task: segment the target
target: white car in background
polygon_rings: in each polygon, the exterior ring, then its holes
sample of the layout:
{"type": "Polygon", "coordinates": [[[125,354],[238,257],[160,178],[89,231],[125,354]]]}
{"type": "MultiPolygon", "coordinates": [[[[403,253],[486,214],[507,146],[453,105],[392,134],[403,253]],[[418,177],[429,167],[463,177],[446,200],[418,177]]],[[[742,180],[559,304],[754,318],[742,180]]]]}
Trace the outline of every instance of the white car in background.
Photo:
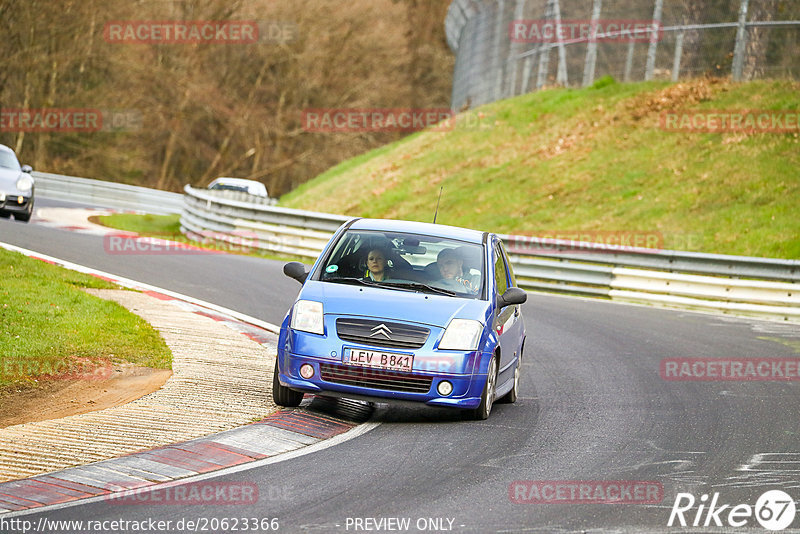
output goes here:
{"type": "Polygon", "coordinates": [[[16,220],[27,222],[32,216],[34,200],[34,180],[31,176],[32,168],[28,165],[21,165],[12,149],[0,143],[0,217],[7,218],[13,214],[16,220]]]}
{"type": "Polygon", "coordinates": [[[218,190],[237,191],[260,197],[268,198],[268,193],[264,184],[254,180],[225,177],[219,177],[210,183],[207,190],[218,190]]]}

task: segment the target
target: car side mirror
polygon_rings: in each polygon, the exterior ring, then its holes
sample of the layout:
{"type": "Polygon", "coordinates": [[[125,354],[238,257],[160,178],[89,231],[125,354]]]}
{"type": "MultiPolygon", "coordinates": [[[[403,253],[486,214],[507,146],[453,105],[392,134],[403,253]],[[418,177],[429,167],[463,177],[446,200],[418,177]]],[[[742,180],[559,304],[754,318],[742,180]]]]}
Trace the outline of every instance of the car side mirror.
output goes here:
{"type": "Polygon", "coordinates": [[[296,280],[303,285],[309,273],[306,271],[305,267],[302,263],[298,262],[289,262],[284,265],[283,270],[285,275],[296,280]]]}
{"type": "Polygon", "coordinates": [[[24,173],[31,173],[33,170],[31,166],[29,165],[22,165],[21,167],[21,171],[24,173]]]}
{"type": "Polygon", "coordinates": [[[518,287],[510,287],[501,295],[497,299],[497,308],[500,309],[509,306],[522,304],[526,302],[527,298],[527,293],[522,289],[518,287]]]}

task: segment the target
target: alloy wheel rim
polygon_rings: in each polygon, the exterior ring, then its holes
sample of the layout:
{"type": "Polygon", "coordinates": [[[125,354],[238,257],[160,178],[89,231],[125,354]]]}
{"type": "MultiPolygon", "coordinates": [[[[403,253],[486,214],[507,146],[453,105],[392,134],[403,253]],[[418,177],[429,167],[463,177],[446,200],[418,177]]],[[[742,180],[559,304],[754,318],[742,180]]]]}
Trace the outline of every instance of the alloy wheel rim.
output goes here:
{"type": "Polygon", "coordinates": [[[487,412],[490,412],[493,405],[495,390],[496,368],[495,360],[493,359],[490,366],[488,379],[487,398],[487,412]]]}

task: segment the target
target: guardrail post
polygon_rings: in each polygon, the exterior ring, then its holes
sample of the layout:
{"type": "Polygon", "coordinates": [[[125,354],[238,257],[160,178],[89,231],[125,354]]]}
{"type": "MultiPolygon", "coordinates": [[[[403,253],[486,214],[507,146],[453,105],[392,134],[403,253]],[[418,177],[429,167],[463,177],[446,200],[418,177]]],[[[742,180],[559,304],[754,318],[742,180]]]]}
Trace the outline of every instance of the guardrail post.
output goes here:
{"type": "Polygon", "coordinates": [[[645,80],[652,80],[654,72],[657,48],[658,38],[660,31],[663,4],[663,0],[656,0],[654,10],[652,23],[653,27],[651,31],[648,50],[645,76],[645,80]]]}
{"type": "Polygon", "coordinates": [[[538,68],[536,88],[539,90],[545,85],[547,72],[549,68],[549,63],[550,47],[543,43],[539,56],[539,64],[538,68]]]}
{"type": "Polygon", "coordinates": [[[499,0],[496,12],[496,31],[494,43],[494,64],[493,68],[495,79],[494,97],[493,100],[497,100],[501,98],[502,92],[503,79],[505,74],[505,69],[501,57],[502,36],[505,31],[507,36],[508,28],[504,26],[505,0],[499,0]]]}
{"type": "MultiPolygon", "coordinates": [[[[549,69],[549,60],[551,47],[549,43],[543,43],[541,45],[541,49],[539,57],[539,62],[537,80],[536,86],[538,91],[544,86],[546,82],[547,73],[549,69]]],[[[555,0],[548,0],[544,20],[550,20],[554,19],[554,4],[555,0]]]]}
{"type": "Polygon", "coordinates": [[[747,35],[746,21],[749,3],[749,0],[741,0],[740,4],[738,22],[732,69],[732,77],[734,82],[741,82],[747,35]]]}
{"type": "MultiPolygon", "coordinates": [[[[520,62],[518,57],[521,46],[519,43],[513,43],[510,47],[508,63],[510,63],[512,70],[509,90],[507,92],[507,96],[515,96],[524,93],[524,87],[518,94],[517,89],[517,84],[520,67],[520,62]]],[[[516,4],[514,18],[515,21],[524,19],[524,7],[526,3],[526,0],[516,0],[516,4]]]]}
{"type": "Polygon", "coordinates": [[[633,39],[631,39],[628,44],[626,60],[624,74],[624,81],[629,82],[631,78],[632,65],[633,63],[634,47],[635,43],[633,39]]]}
{"type": "MultiPolygon", "coordinates": [[[[558,59],[557,83],[563,86],[568,85],[568,79],[566,63],[566,51],[565,46],[559,34],[558,41],[558,53],[559,61],[558,59]]],[[[555,19],[557,27],[561,27],[561,13],[559,0],[554,0],[555,19]]]]}
{"type": "MultiPolygon", "coordinates": [[[[587,44],[587,52],[585,62],[582,87],[590,86],[594,81],[596,61],[597,51],[597,39],[590,36],[589,42],[587,44]]],[[[602,0],[594,0],[593,7],[591,27],[592,36],[597,34],[597,25],[600,17],[602,6],[602,0]]]]}
{"type": "MultiPolygon", "coordinates": [[[[480,32],[476,30],[468,33],[467,43],[468,51],[468,58],[466,61],[466,66],[463,71],[464,77],[460,84],[462,88],[461,101],[470,108],[475,105],[479,105],[477,101],[484,96],[475,87],[471,82],[474,76],[479,77],[480,73],[475,74],[476,64],[476,58],[478,56],[480,32]]],[[[475,24],[475,21],[468,21],[467,28],[471,24],[475,24]]]]}
{"type": "Polygon", "coordinates": [[[675,50],[672,72],[672,81],[677,82],[679,78],[680,66],[683,46],[684,38],[684,30],[680,30],[676,37],[675,50]]]}
{"type": "Polygon", "coordinates": [[[532,55],[525,56],[523,67],[523,77],[521,87],[521,94],[526,94],[529,90],[530,75],[532,68],[532,55]]]}

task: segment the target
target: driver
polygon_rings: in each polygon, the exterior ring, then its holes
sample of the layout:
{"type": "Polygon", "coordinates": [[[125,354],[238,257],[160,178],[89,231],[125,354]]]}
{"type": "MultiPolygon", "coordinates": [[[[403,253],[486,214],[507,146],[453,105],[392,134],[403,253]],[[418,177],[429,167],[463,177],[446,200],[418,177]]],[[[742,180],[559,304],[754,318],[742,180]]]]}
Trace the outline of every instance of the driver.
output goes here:
{"type": "Polygon", "coordinates": [[[383,281],[388,278],[386,254],[382,248],[373,248],[369,250],[367,257],[367,269],[364,275],[364,280],[383,281]]]}
{"type": "Polygon", "coordinates": [[[475,292],[476,290],[471,281],[464,277],[463,272],[463,258],[457,253],[455,249],[442,249],[437,256],[437,265],[444,281],[451,280],[462,285],[470,292],[475,292]]]}

